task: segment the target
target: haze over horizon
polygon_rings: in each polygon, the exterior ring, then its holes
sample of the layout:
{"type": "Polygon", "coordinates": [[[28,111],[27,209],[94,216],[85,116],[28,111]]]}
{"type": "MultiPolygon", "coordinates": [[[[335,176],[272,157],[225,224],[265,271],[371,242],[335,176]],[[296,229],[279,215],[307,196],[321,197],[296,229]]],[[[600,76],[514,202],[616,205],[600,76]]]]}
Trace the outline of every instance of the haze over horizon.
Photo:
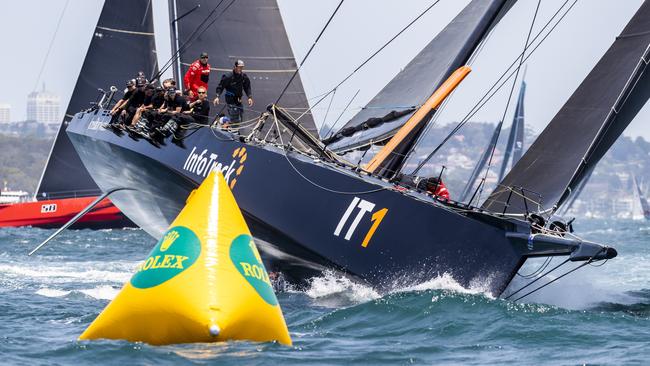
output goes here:
{"type": "MultiPolygon", "coordinates": [[[[61,115],[65,111],[102,6],[102,0],[38,0],[30,3],[7,3],[0,17],[0,30],[7,35],[5,48],[12,53],[0,60],[0,66],[8,83],[0,95],[0,103],[10,103],[13,121],[25,119],[26,95],[43,84],[61,97],[61,115]],[[42,76],[38,76],[59,21],[60,25],[43,69],[42,76]]],[[[526,123],[537,132],[541,131],[564,103],[619,33],[640,4],[641,0],[624,1],[599,0],[595,1],[579,1],[527,63],[526,123]]],[[[345,2],[302,69],[301,74],[307,95],[312,98],[330,89],[367,57],[433,2],[420,0],[404,3],[382,0],[368,5],[367,1],[345,2]]],[[[326,124],[331,124],[355,93],[360,92],[342,118],[345,122],[364,105],[442,29],[468,2],[443,0],[399,38],[338,89],[329,114],[326,112],[329,99],[313,109],[316,119],[322,123],[327,114],[326,124]]],[[[537,2],[520,0],[495,29],[472,65],[473,71],[456,92],[438,118],[441,124],[460,120],[522,49],[537,2]]],[[[334,0],[315,2],[292,0],[278,0],[296,59],[302,59],[338,2],[334,0]]],[[[162,64],[170,57],[167,5],[166,0],[153,0],[157,47],[162,64]]],[[[472,120],[477,121],[496,122],[502,117],[511,83],[507,84],[472,120]]],[[[643,126],[650,118],[650,107],[646,105],[624,133],[632,137],[641,136],[650,141],[650,129],[643,126]]],[[[533,31],[538,31],[561,5],[562,0],[547,0],[542,3],[533,31]]],[[[506,128],[515,105],[511,102],[506,118],[506,128]]],[[[115,84],[121,88],[124,80],[116,80],[115,84]]]]}

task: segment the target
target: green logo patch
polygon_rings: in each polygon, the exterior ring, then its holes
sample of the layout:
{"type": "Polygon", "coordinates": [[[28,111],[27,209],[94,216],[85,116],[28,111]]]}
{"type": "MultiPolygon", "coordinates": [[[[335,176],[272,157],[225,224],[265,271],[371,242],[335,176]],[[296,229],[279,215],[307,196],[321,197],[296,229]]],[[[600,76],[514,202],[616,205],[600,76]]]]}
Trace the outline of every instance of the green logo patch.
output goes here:
{"type": "Polygon", "coordinates": [[[178,226],[169,229],[163,236],[154,248],[145,261],[140,264],[136,273],[130,280],[132,286],[142,289],[150,288],[161,284],[171,279],[191,266],[199,257],[201,250],[200,240],[194,232],[188,228],[182,226],[178,226]]]}
{"type": "Polygon", "coordinates": [[[252,240],[251,236],[243,234],[235,238],[231,244],[229,253],[231,260],[239,272],[252,286],[264,301],[273,306],[278,304],[277,299],[274,293],[270,280],[252,240]]]}

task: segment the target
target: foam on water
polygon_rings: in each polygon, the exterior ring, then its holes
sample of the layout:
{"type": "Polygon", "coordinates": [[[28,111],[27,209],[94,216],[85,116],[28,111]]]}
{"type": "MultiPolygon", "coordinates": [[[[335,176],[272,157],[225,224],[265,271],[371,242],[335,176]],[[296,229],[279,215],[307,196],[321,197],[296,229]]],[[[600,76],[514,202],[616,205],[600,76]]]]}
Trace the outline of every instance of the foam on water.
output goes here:
{"type": "Polygon", "coordinates": [[[379,293],[369,286],[353,281],[348,278],[330,271],[326,271],[320,276],[312,278],[309,283],[309,287],[303,292],[312,299],[320,299],[338,296],[354,303],[359,303],[373,300],[380,297],[379,293]]]}
{"type": "Polygon", "coordinates": [[[83,289],[79,291],[84,294],[93,298],[101,300],[111,300],[115,298],[120,291],[120,288],[116,288],[108,285],[104,285],[89,289],[83,289]]]}
{"type": "Polygon", "coordinates": [[[34,292],[38,295],[44,296],[47,297],[63,297],[71,293],[71,291],[67,291],[63,290],[48,288],[42,288],[34,292]]]}
{"type": "Polygon", "coordinates": [[[20,264],[21,265],[0,264],[0,273],[7,277],[25,280],[28,278],[43,283],[50,283],[81,282],[89,283],[100,282],[106,282],[125,283],[130,277],[130,272],[124,271],[126,268],[133,269],[137,264],[137,262],[119,263],[115,263],[113,267],[121,271],[112,270],[90,269],[105,266],[103,262],[91,263],[85,262],[82,267],[68,264],[64,266],[34,265],[20,264]]]}

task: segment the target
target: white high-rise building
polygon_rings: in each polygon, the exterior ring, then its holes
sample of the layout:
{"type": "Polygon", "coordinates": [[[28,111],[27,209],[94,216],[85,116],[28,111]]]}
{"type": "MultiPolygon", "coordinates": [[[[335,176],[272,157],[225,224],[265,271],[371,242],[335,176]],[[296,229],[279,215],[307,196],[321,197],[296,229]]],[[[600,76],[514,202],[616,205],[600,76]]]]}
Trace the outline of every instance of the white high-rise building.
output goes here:
{"type": "Polygon", "coordinates": [[[11,108],[12,107],[8,104],[1,104],[0,102],[0,124],[3,123],[7,123],[11,122],[10,112],[11,108]]]}
{"type": "Polygon", "coordinates": [[[59,113],[60,105],[60,99],[58,95],[45,90],[45,86],[44,85],[42,91],[38,92],[36,91],[29,94],[27,98],[27,120],[33,120],[42,123],[49,123],[56,124],[60,123],[60,117],[59,113]]]}

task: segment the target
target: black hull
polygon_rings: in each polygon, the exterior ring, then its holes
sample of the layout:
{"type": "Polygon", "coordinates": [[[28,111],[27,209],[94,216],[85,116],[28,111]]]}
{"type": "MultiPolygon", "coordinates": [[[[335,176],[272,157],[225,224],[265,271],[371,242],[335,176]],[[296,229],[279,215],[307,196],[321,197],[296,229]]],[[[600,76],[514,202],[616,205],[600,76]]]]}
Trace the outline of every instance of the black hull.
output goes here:
{"type": "Polygon", "coordinates": [[[424,195],[397,191],[390,184],[372,177],[358,175],[353,171],[323,163],[293,152],[286,156],[284,150],[268,145],[245,144],[235,140],[229,133],[203,128],[188,134],[181,147],[168,140],[164,146],[156,146],[145,140],[117,134],[100,126],[109,119],[101,112],[93,114],[77,114],[67,131],[84,164],[102,190],[118,187],[131,187],[138,191],[120,191],[110,197],[114,204],[134,222],[155,238],[159,238],[183,207],[190,192],[200,184],[210,167],[226,167],[225,176],[231,183],[236,179],[233,192],[272,270],[282,270],[291,277],[301,279],[325,268],[336,269],[383,289],[398,285],[420,283],[446,272],[466,287],[474,281],[487,282],[493,293],[500,295],[529,254],[526,244],[506,237],[506,232],[529,232],[529,225],[523,221],[501,218],[481,212],[460,213],[449,209],[424,195]],[[247,148],[245,160],[232,155],[243,147],[247,148]],[[361,245],[374,224],[376,229],[366,246],[361,245]],[[347,220],[343,219],[349,207],[354,207],[347,220]],[[351,229],[357,216],[361,216],[355,230],[351,229]],[[385,208],[383,220],[377,212],[385,208]],[[200,155],[198,159],[191,159],[192,154],[200,155]]]}

